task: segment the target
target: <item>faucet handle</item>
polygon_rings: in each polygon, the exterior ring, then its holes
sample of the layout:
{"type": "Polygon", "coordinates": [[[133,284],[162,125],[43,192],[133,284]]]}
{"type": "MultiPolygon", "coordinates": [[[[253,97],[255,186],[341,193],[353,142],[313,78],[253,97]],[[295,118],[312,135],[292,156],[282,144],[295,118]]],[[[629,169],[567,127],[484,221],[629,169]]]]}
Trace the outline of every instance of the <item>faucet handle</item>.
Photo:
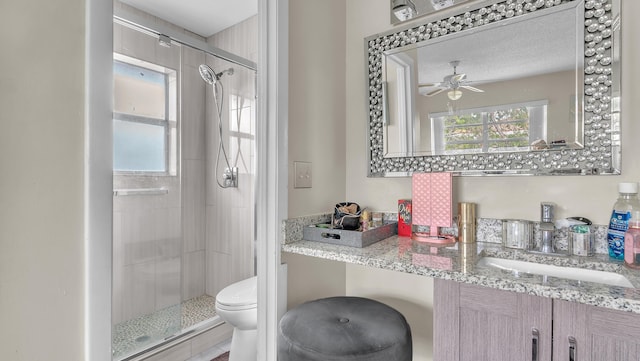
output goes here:
{"type": "Polygon", "coordinates": [[[541,222],[547,222],[552,223],[554,219],[555,215],[555,203],[551,202],[541,202],[541,222]]]}

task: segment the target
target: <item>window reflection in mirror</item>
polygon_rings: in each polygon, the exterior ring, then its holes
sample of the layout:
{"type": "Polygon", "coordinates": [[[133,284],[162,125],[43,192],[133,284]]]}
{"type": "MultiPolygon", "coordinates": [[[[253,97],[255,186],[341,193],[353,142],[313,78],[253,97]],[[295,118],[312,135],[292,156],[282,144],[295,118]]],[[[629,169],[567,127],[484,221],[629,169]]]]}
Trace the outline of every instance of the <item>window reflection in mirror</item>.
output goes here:
{"type": "Polygon", "coordinates": [[[529,150],[532,143],[540,147],[545,147],[544,139],[546,131],[547,101],[538,101],[524,104],[512,104],[495,107],[463,110],[454,112],[438,113],[429,115],[433,137],[431,146],[432,154],[438,155],[485,152],[511,152],[529,150]]]}

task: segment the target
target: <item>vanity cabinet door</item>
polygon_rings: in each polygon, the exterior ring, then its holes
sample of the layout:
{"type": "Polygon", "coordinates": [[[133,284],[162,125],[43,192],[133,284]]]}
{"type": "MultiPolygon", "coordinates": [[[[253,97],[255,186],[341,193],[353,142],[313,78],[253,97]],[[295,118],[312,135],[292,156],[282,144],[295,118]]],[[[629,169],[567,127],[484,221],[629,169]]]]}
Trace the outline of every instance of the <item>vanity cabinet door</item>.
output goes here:
{"type": "Polygon", "coordinates": [[[628,312],[618,311],[560,300],[555,300],[553,314],[553,332],[554,336],[553,353],[553,361],[635,361],[640,360],[640,315],[628,312]]]}
{"type": "Polygon", "coordinates": [[[436,279],[434,283],[434,361],[476,361],[480,360],[503,361],[544,361],[551,360],[552,300],[520,293],[504,291],[436,279]]]}

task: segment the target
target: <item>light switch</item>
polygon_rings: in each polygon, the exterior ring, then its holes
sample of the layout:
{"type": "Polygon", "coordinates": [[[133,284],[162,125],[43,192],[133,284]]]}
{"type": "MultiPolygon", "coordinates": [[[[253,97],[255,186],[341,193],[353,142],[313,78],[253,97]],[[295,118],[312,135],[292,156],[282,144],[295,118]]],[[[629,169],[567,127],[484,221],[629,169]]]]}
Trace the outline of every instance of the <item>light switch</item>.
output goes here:
{"type": "Polygon", "coordinates": [[[312,177],[311,162],[306,162],[294,161],[294,173],[295,177],[294,182],[294,188],[312,188],[312,177]]]}

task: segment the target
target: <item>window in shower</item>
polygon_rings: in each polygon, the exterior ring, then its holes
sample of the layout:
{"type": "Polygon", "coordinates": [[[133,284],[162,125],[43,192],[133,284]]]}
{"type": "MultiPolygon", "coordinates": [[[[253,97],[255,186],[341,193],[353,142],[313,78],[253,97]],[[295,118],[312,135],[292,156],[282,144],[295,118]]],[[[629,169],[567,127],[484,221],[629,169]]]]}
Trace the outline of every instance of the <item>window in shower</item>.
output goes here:
{"type": "Polygon", "coordinates": [[[230,130],[233,132],[238,132],[246,134],[246,135],[251,134],[251,121],[252,117],[253,101],[250,99],[241,95],[231,94],[230,99],[230,130]]]}
{"type": "Polygon", "coordinates": [[[176,71],[171,69],[114,53],[114,115],[113,131],[114,151],[113,155],[114,171],[126,173],[157,174],[175,175],[177,167],[176,163],[176,110],[177,98],[176,71]]]}
{"type": "Polygon", "coordinates": [[[229,100],[229,120],[230,142],[230,152],[234,165],[239,167],[242,172],[251,172],[249,158],[251,152],[250,148],[254,137],[253,120],[255,116],[254,111],[255,107],[253,97],[237,94],[231,94],[229,100]]]}

